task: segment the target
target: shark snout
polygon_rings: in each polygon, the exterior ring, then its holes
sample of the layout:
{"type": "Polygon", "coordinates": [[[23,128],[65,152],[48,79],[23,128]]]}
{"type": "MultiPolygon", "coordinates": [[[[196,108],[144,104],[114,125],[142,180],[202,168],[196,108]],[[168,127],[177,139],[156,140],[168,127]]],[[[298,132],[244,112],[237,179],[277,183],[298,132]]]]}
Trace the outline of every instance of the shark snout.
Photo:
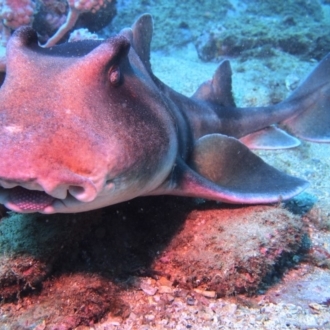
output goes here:
{"type": "Polygon", "coordinates": [[[80,202],[89,202],[94,200],[98,193],[97,187],[90,179],[82,177],[78,175],[74,175],[70,178],[52,179],[52,177],[48,177],[43,179],[37,178],[33,179],[31,178],[26,179],[0,178],[0,203],[12,210],[18,212],[23,212],[27,213],[32,212],[44,212],[48,214],[47,209],[51,212],[52,205],[56,203],[61,203],[65,204],[68,200],[76,200],[80,202]]]}

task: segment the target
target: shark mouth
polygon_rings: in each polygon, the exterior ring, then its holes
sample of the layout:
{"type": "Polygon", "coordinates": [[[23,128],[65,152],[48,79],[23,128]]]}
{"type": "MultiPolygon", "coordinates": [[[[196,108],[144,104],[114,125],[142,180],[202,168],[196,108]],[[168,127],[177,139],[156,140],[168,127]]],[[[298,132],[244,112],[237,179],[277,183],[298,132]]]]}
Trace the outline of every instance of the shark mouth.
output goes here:
{"type": "Polygon", "coordinates": [[[10,190],[9,198],[8,202],[13,205],[19,210],[29,212],[29,211],[34,212],[42,210],[54,202],[55,198],[47,194],[43,191],[31,190],[26,189],[22,187],[15,187],[10,190]]]}

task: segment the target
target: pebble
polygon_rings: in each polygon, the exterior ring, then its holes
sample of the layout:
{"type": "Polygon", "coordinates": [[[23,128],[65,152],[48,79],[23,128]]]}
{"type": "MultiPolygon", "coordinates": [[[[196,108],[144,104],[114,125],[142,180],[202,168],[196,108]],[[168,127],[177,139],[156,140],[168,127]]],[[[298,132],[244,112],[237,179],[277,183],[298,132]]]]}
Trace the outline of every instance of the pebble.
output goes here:
{"type": "Polygon", "coordinates": [[[144,293],[150,296],[152,296],[156,294],[158,290],[159,289],[155,286],[149,283],[147,282],[149,281],[143,281],[140,283],[140,287],[144,293]]]}
{"type": "Polygon", "coordinates": [[[294,74],[289,74],[285,79],[285,85],[288,91],[293,91],[298,86],[300,79],[294,74]]]}
{"type": "Polygon", "coordinates": [[[309,306],[315,313],[315,311],[318,312],[322,310],[323,309],[325,308],[321,305],[315,302],[313,302],[309,304],[309,306]]]}
{"type": "Polygon", "coordinates": [[[156,317],[152,314],[148,314],[143,317],[148,321],[153,321],[155,318],[156,317]]]}
{"type": "Polygon", "coordinates": [[[215,291],[208,291],[197,289],[194,290],[194,291],[199,294],[203,295],[204,297],[211,298],[216,298],[217,295],[215,291]]]}
{"type": "Polygon", "coordinates": [[[190,297],[187,297],[186,301],[188,305],[192,306],[193,305],[195,304],[195,299],[189,296],[190,297]]]}
{"type": "Polygon", "coordinates": [[[229,304],[228,304],[224,306],[222,310],[222,314],[224,314],[228,316],[234,315],[237,309],[237,305],[233,303],[229,304]]]}
{"type": "Polygon", "coordinates": [[[173,292],[173,288],[166,286],[160,286],[158,289],[159,293],[163,293],[172,294],[173,292]]]}

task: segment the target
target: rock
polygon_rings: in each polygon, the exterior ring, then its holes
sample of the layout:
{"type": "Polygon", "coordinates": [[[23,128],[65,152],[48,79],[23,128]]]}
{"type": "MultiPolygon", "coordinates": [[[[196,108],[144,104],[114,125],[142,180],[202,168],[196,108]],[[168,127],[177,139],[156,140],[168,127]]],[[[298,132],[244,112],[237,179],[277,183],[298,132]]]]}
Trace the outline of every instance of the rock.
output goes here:
{"type": "Polygon", "coordinates": [[[152,284],[151,282],[147,280],[142,280],[140,284],[140,288],[141,288],[143,292],[150,296],[154,296],[157,293],[158,289],[158,288],[153,285],[152,284]]]}
{"type": "Polygon", "coordinates": [[[288,268],[294,264],[294,256],[301,246],[304,233],[303,224],[300,218],[293,215],[284,209],[265,206],[253,206],[242,208],[200,210],[197,218],[194,210],[194,220],[186,221],[182,230],[172,241],[163,253],[171,256],[171,260],[167,265],[156,261],[154,267],[156,271],[172,275],[171,279],[179,287],[197,289],[206,294],[210,290],[213,297],[214,292],[219,296],[242,293],[255,294],[264,285],[271,282],[279,276],[278,269],[285,269],[286,264],[288,268]]]}

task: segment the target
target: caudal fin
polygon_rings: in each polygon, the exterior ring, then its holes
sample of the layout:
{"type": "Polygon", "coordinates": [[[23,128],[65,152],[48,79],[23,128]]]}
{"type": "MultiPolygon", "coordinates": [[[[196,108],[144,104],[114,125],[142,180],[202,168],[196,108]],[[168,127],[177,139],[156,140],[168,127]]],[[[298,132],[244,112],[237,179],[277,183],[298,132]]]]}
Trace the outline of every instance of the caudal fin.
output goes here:
{"type": "Polygon", "coordinates": [[[298,87],[286,101],[282,102],[283,106],[295,103],[298,110],[294,116],[283,121],[281,125],[296,136],[302,139],[318,142],[330,142],[330,52],[317,66],[311,73],[298,87]]]}

